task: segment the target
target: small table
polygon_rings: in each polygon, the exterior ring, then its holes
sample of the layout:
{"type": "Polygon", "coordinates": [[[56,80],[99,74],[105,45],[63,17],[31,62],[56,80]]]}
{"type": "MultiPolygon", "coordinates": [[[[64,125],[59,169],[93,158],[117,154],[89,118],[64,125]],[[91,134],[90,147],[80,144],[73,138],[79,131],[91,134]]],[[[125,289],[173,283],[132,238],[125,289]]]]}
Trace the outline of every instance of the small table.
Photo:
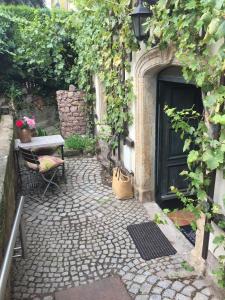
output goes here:
{"type": "MultiPolygon", "coordinates": [[[[20,143],[22,142],[18,139],[15,140],[15,146],[14,148],[16,152],[17,163],[19,167],[18,159],[18,155],[19,147],[26,149],[30,149],[29,150],[33,148],[37,149],[44,148],[49,148],[60,147],[61,151],[61,156],[64,161],[64,146],[65,142],[62,136],[60,135],[51,135],[49,136],[44,136],[36,137],[32,137],[31,142],[27,143],[20,143]]],[[[65,175],[65,167],[63,163],[63,167],[62,171],[64,177],[65,175]]]]}

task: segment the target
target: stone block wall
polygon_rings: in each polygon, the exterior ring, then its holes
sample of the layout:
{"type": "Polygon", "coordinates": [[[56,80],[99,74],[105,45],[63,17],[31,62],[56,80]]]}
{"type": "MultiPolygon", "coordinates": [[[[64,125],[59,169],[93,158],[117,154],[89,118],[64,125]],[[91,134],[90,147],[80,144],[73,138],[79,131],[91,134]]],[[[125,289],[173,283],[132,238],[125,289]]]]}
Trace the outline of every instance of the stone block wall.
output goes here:
{"type": "MultiPolygon", "coordinates": [[[[16,176],[15,171],[13,149],[14,151],[13,132],[13,119],[10,115],[5,115],[1,117],[0,124],[0,266],[3,260],[5,251],[10,237],[12,224],[14,219],[15,209],[15,188],[16,176]]],[[[4,300],[10,300],[10,277],[8,281],[8,286],[4,300]]]]}
{"type": "Polygon", "coordinates": [[[86,105],[84,99],[84,94],[82,91],[78,91],[73,85],[70,84],[69,91],[63,90],[56,91],[57,99],[59,116],[61,133],[63,137],[67,137],[73,134],[85,134],[87,125],[86,120],[86,105]]]}
{"type": "MultiPolygon", "coordinates": [[[[32,110],[33,115],[34,114],[36,121],[36,126],[43,129],[47,130],[53,128],[57,128],[58,126],[59,121],[58,118],[57,105],[48,105],[50,106],[45,105],[40,109],[34,106],[32,110]]],[[[28,107],[28,109],[24,109],[20,111],[19,112],[19,117],[21,117],[26,116],[31,117],[31,111],[28,107]]]]}

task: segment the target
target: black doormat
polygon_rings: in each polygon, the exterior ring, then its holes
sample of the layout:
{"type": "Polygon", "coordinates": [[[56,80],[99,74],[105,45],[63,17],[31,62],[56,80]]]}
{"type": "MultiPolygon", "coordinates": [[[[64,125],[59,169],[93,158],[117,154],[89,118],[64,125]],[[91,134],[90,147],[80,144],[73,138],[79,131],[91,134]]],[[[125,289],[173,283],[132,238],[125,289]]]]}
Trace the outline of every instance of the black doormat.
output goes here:
{"type": "Polygon", "coordinates": [[[181,225],[180,230],[187,239],[194,245],[195,245],[195,241],[196,235],[195,231],[192,229],[191,225],[185,225],[187,226],[182,226],[181,225]]]}
{"type": "Polygon", "coordinates": [[[138,224],[128,225],[127,229],[139,253],[144,260],[150,260],[156,258],[165,256],[174,255],[176,251],[162,232],[158,226],[154,222],[150,221],[151,222],[146,222],[138,224]]]}

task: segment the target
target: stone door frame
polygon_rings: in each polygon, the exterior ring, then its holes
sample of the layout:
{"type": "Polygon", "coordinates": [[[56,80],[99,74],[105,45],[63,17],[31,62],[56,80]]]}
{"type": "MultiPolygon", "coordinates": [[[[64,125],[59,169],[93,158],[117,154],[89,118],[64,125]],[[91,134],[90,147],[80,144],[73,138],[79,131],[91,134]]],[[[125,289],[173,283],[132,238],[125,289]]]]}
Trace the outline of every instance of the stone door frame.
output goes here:
{"type": "Polygon", "coordinates": [[[142,202],[151,201],[155,201],[155,173],[156,145],[155,141],[156,137],[156,111],[157,85],[158,73],[165,68],[172,66],[181,66],[174,56],[174,52],[172,48],[168,48],[162,52],[157,46],[139,56],[134,69],[134,87],[136,96],[135,109],[135,117],[134,115],[135,123],[135,193],[137,198],[142,202]]]}

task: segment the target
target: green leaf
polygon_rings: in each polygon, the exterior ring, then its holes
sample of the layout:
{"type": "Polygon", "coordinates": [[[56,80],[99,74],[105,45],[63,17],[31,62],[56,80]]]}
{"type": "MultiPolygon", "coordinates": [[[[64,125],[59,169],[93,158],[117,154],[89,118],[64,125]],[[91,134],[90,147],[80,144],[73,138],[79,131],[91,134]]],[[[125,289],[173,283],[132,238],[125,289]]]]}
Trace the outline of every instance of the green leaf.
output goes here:
{"type": "Polygon", "coordinates": [[[192,164],[192,163],[197,161],[199,157],[198,151],[193,150],[192,149],[188,155],[187,162],[189,165],[192,164]]]}
{"type": "Polygon", "coordinates": [[[216,236],[213,240],[213,243],[218,246],[221,246],[225,241],[225,236],[221,234],[221,235],[216,236]]]}
{"type": "Polygon", "coordinates": [[[157,212],[154,216],[154,222],[157,224],[167,224],[166,218],[165,220],[164,217],[162,214],[158,213],[157,212]]]}
{"type": "Polygon", "coordinates": [[[181,265],[185,270],[190,272],[194,271],[194,269],[187,261],[183,261],[181,264],[181,265]]]}
{"type": "Polygon", "coordinates": [[[206,97],[205,96],[204,103],[206,107],[211,107],[215,104],[217,99],[216,99],[215,95],[210,95],[206,97]]]}
{"type": "Polygon", "coordinates": [[[208,27],[208,31],[210,35],[211,33],[211,35],[216,32],[220,23],[220,19],[218,18],[213,18],[208,27]]]}
{"type": "Polygon", "coordinates": [[[215,8],[219,10],[221,9],[224,4],[224,0],[216,0],[215,8]]]}
{"type": "Polygon", "coordinates": [[[225,229],[225,221],[221,220],[220,220],[217,225],[222,229],[225,229]]]}
{"type": "Polygon", "coordinates": [[[224,155],[222,151],[218,149],[215,151],[213,151],[209,149],[207,149],[203,154],[202,159],[205,163],[206,161],[207,167],[211,170],[213,170],[219,167],[220,163],[222,163],[224,158],[224,155]]]}
{"type": "Polygon", "coordinates": [[[215,123],[216,124],[218,124],[225,125],[225,115],[215,114],[211,119],[211,121],[215,123]]]}
{"type": "Polygon", "coordinates": [[[185,152],[185,151],[190,149],[191,139],[186,139],[184,143],[183,152],[185,152]]]}
{"type": "Polygon", "coordinates": [[[207,199],[207,195],[205,191],[203,190],[198,190],[197,193],[197,198],[202,201],[206,200],[207,199]]]}
{"type": "Polygon", "coordinates": [[[219,214],[221,212],[221,208],[218,204],[214,203],[212,208],[212,212],[215,214],[219,214]]]}
{"type": "Polygon", "coordinates": [[[222,21],[218,28],[217,32],[216,33],[217,38],[219,39],[225,37],[225,20],[223,21],[222,21]]]}

